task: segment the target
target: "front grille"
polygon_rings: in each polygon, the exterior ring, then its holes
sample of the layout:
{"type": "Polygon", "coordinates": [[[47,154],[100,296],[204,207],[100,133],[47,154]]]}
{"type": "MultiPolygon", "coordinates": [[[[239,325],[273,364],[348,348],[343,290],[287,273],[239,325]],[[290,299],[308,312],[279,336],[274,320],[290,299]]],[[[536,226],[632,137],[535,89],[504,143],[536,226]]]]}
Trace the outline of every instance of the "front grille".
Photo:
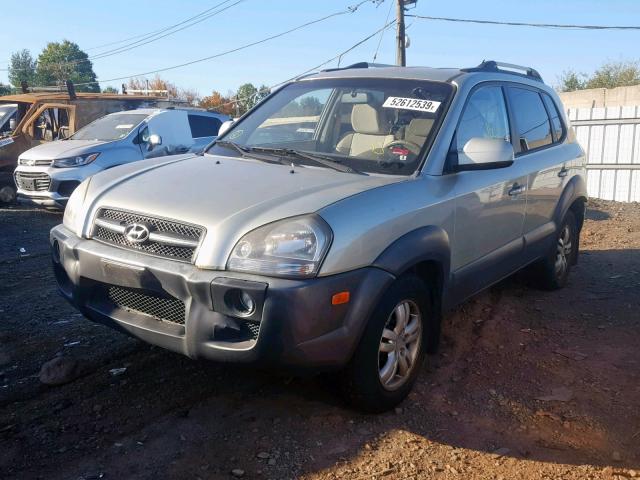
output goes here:
{"type": "Polygon", "coordinates": [[[161,296],[157,294],[124,287],[114,286],[109,286],[107,292],[108,299],[115,305],[120,308],[130,311],[146,314],[159,320],[184,325],[185,321],[185,304],[180,300],[170,296],[161,296]]]}
{"type": "Polygon", "coordinates": [[[100,209],[97,215],[92,234],[93,238],[107,243],[144,252],[153,255],[185,261],[192,261],[197,247],[180,245],[186,241],[198,244],[204,232],[203,228],[164,219],[112,209],[100,209]],[[162,242],[154,241],[152,237],[143,243],[132,243],[126,237],[123,231],[124,227],[133,224],[145,224],[153,234],[166,234],[170,236],[162,242]]]}
{"type": "Polygon", "coordinates": [[[37,160],[21,159],[19,159],[19,165],[32,166],[49,166],[54,162],[51,160],[45,160],[41,159],[37,160]]]}
{"type": "Polygon", "coordinates": [[[23,190],[32,191],[48,191],[51,183],[51,178],[46,173],[34,172],[15,172],[15,180],[18,187],[23,190]]]}
{"type": "Polygon", "coordinates": [[[247,324],[246,324],[250,332],[252,339],[257,339],[259,332],[260,327],[260,323],[256,322],[248,321],[247,324]]]}

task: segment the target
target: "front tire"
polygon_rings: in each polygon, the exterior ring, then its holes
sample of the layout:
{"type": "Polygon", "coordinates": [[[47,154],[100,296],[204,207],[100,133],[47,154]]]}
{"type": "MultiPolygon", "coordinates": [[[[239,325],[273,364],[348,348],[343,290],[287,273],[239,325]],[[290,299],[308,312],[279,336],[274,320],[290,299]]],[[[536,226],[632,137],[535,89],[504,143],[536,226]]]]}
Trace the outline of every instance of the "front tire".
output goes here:
{"type": "Polygon", "coordinates": [[[383,412],[394,407],[406,397],[414,384],[424,359],[430,333],[431,309],[429,290],[425,283],[416,275],[406,275],[395,281],[385,293],[376,307],[368,322],[360,342],[348,367],[343,371],[340,379],[343,393],[347,402],[358,409],[373,413],[383,412]]]}

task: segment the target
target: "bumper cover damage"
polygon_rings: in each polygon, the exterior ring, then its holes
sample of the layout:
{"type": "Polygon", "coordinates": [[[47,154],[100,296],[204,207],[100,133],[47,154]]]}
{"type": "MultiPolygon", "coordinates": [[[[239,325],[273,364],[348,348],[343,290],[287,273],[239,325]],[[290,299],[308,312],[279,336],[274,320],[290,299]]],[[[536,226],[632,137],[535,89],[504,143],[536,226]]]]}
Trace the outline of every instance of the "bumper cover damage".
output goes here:
{"type": "Polygon", "coordinates": [[[220,361],[252,363],[300,368],[335,368],[343,366],[349,361],[377,299],[395,278],[388,272],[372,267],[330,276],[304,280],[293,280],[200,269],[190,264],[155,257],[80,238],[61,225],[51,231],[54,271],[62,295],[91,320],[111,326],[145,341],[191,357],[220,361]],[[350,303],[332,306],[331,297],[341,291],[350,291],[350,303]],[[238,295],[242,292],[248,294],[253,304],[246,310],[236,308],[238,295]]]}

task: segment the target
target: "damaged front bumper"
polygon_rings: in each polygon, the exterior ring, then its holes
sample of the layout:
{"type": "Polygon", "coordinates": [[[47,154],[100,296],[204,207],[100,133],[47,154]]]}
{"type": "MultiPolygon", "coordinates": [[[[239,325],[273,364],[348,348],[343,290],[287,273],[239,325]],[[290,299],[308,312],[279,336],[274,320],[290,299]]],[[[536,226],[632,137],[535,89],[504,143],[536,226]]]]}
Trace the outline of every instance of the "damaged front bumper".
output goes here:
{"type": "Polygon", "coordinates": [[[380,295],[395,278],[387,272],[371,267],[335,275],[304,280],[290,280],[229,272],[200,269],[191,264],[156,257],[77,237],[61,224],[52,230],[50,236],[55,274],[61,293],[88,318],[109,325],[152,344],[195,358],[235,362],[258,362],[262,365],[274,365],[320,369],[342,367],[348,362],[359,340],[365,324],[380,295]],[[333,294],[350,291],[349,303],[332,305],[333,294]]]}

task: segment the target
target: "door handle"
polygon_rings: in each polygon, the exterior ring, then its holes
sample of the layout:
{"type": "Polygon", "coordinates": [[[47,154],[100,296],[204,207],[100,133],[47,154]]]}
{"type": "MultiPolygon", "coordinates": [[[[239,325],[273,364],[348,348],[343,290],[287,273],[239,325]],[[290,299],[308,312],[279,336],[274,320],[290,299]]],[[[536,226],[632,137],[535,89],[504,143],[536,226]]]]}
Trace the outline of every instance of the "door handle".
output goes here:
{"type": "Polygon", "coordinates": [[[526,190],[525,186],[521,185],[516,182],[513,185],[508,191],[508,195],[513,197],[521,194],[526,190]]]}
{"type": "Polygon", "coordinates": [[[563,166],[561,170],[557,173],[558,177],[562,178],[567,176],[569,171],[566,167],[563,166]]]}

